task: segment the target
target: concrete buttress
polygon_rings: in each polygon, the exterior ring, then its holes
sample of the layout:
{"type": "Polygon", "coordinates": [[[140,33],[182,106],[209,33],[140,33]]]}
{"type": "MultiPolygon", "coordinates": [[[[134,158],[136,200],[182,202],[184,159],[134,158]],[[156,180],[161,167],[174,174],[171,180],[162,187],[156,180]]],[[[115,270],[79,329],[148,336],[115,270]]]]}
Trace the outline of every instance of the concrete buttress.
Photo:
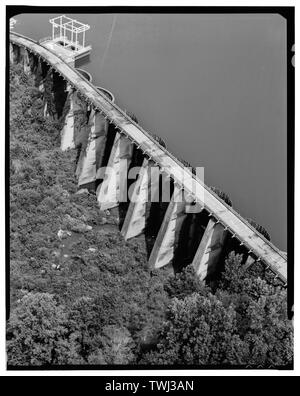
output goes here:
{"type": "Polygon", "coordinates": [[[25,74],[30,75],[31,73],[30,60],[29,53],[25,48],[23,62],[24,72],[25,74]]]}
{"type": "Polygon", "coordinates": [[[136,181],[132,192],[132,196],[122,228],[121,233],[126,240],[132,238],[141,234],[145,230],[146,224],[146,206],[149,199],[150,188],[149,167],[149,161],[145,158],[142,165],[137,181],[136,181]]]}
{"type": "Polygon", "coordinates": [[[104,154],[107,137],[108,127],[108,122],[101,113],[93,109],[92,109],[90,114],[89,121],[90,131],[87,142],[86,147],[81,151],[80,156],[77,167],[76,173],[78,177],[78,185],[81,186],[90,183],[95,182],[97,173],[97,170],[101,167],[102,161],[104,154]]]}
{"type": "Polygon", "coordinates": [[[200,280],[204,280],[216,271],[216,265],[218,264],[220,255],[222,251],[227,233],[222,224],[218,223],[213,219],[210,219],[208,223],[203,236],[201,240],[193,261],[192,265],[194,266],[196,274],[199,276],[200,280]]]}
{"type": "Polygon", "coordinates": [[[192,198],[187,200],[183,198],[183,190],[175,186],[174,191],[163,220],[150,256],[148,266],[153,269],[162,267],[168,264],[173,260],[178,240],[179,232],[183,222],[187,215],[186,212],[186,204],[192,202],[192,198]]]}
{"type": "Polygon", "coordinates": [[[133,149],[133,145],[127,137],[118,133],[117,132],[107,165],[103,173],[103,182],[99,185],[96,193],[100,208],[100,210],[106,210],[118,206],[119,202],[124,199],[127,200],[127,174],[130,160],[132,156],[133,149]]]}

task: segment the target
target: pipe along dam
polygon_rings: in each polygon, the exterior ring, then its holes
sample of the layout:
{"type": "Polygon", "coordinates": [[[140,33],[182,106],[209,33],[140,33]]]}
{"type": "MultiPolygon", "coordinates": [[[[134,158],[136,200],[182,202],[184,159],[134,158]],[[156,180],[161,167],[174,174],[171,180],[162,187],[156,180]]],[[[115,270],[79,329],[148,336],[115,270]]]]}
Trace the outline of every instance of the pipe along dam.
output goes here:
{"type": "Polygon", "coordinates": [[[118,206],[124,208],[124,219],[120,225],[121,233],[126,240],[144,233],[147,226],[151,223],[153,242],[148,264],[152,270],[171,264],[176,270],[176,261],[193,265],[196,273],[202,281],[210,279],[217,273],[220,259],[229,248],[244,254],[244,264],[248,267],[259,261],[280,280],[283,286],[287,285],[287,256],[262,235],[246,220],[209,188],[180,161],[171,154],[157,138],[145,130],[126,113],[115,104],[113,95],[109,91],[93,85],[87,72],[75,68],[66,63],[62,58],[38,42],[14,32],[10,32],[9,52],[11,64],[22,63],[25,74],[30,74],[34,77],[36,85],[43,94],[45,116],[64,120],[61,132],[61,150],[77,149],[76,177],[79,189],[86,188],[95,192],[101,210],[106,210],[118,206]],[[159,169],[160,185],[164,177],[169,177],[172,182],[172,196],[169,202],[149,202],[147,194],[149,181],[148,174],[150,168],[155,166],[159,169]],[[111,190],[112,178],[111,173],[102,169],[112,169],[118,174],[129,171],[129,166],[140,166],[140,170],[133,188],[133,195],[140,197],[125,204],[119,200],[120,194],[128,193],[128,186],[119,178],[117,188],[111,190]],[[191,213],[186,210],[186,203],[199,207],[198,211],[191,213]],[[181,201],[177,198],[184,193],[186,199],[181,201]],[[130,164],[127,169],[121,169],[124,163],[130,164]]]}

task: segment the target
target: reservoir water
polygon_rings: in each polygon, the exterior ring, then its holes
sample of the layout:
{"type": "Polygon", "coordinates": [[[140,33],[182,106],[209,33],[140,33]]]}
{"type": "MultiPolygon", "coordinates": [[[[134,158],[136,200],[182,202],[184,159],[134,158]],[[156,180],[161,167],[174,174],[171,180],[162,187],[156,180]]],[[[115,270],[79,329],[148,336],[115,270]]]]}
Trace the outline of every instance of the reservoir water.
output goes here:
{"type": "MultiPolygon", "coordinates": [[[[86,43],[93,45],[89,62],[80,66],[92,74],[94,84],[109,89],[115,96],[116,103],[124,109],[134,113],[144,128],[162,137],[171,151],[180,158],[188,161],[194,166],[203,166],[205,170],[205,183],[211,186],[217,186],[229,194],[235,209],[245,217],[250,217],[262,225],[269,231],[273,244],[286,251],[287,227],[286,166],[287,158],[286,135],[286,22],[280,15],[274,14],[215,15],[187,14],[69,14],[67,15],[91,26],[86,35],[86,43]]],[[[15,16],[17,23],[14,30],[37,40],[51,35],[51,26],[48,21],[59,14],[24,14],[15,16]]]]}

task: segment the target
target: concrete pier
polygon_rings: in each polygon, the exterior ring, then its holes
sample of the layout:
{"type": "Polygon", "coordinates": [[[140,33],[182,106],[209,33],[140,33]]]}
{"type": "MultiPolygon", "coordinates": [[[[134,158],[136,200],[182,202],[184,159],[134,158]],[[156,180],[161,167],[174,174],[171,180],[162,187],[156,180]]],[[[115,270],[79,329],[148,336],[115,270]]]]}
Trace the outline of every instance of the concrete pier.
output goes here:
{"type": "MultiPolygon", "coordinates": [[[[107,121],[102,113],[92,108],[89,115],[87,136],[83,138],[84,142],[80,154],[76,170],[76,175],[78,179],[78,187],[92,183],[95,183],[96,179],[101,178],[101,175],[97,175],[97,171],[101,168],[106,148],[108,131],[109,129],[109,122],[107,121]]],[[[114,101],[114,96],[107,90],[98,86],[97,89],[99,90],[109,97],[110,100],[114,101]]]]}
{"type": "Polygon", "coordinates": [[[201,280],[205,280],[206,278],[211,276],[216,270],[216,265],[218,264],[219,258],[223,248],[227,233],[222,225],[218,223],[213,219],[210,219],[207,226],[197,251],[194,258],[192,265],[194,266],[196,274],[198,275],[201,280]]]}
{"type": "Polygon", "coordinates": [[[13,45],[10,41],[9,47],[10,63],[13,64],[14,62],[14,52],[13,45]]]}
{"type": "MultiPolygon", "coordinates": [[[[81,132],[82,134],[81,128],[82,120],[85,121],[87,110],[87,106],[85,102],[80,98],[77,91],[75,90],[68,83],[67,87],[68,95],[69,110],[65,117],[65,123],[62,129],[61,134],[61,149],[64,151],[70,149],[74,149],[78,143],[81,143],[82,139],[81,132]]],[[[82,69],[76,69],[86,80],[91,81],[92,77],[89,73],[82,69]]]]}
{"type": "Polygon", "coordinates": [[[131,157],[132,157],[133,147],[131,141],[124,136],[117,133],[114,142],[109,159],[108,163],[104,171],[103,181],[99,186],[96,193],[100,208],[100,210],[106,210],[118,206],[120,199],[126,199],[127,191],[127,173],[131,157]]]}
{"type": "Polygon", "coordinates": [[[24,58],[23,62],[24,68],[24,73],[28,75],[32,74],[31,73],[30,61],[29,54],[27,50],[25,50],[24,53],[24,58]]]}
{"type": "Polygon", "coordinates": [[[74,105],[76,93],[69,84],[67,87],[68,95],[67,101],[69,102],[69,110],[65,117],[65,122],[61,132],[61,151],[65,151],[69,149],[75,148],[74,133],[74,105]]]}
{"type": "Polygon", "coordinates": [[[67,87],[68,95],[67,100],[69,104],[69,110],[65,117],[65,122],[61,132],[61,147],[62,151],[75,148],[77,144],[81,139],[81,130],[82,124],[87,115],[87,108],[86,103],[82,102],[78,95],[78,93],[69,86],[67,87]]]}
{"type": "Polygon", "coordinates": [[[183,191],[175,187],[171,201],[169,204],[162,223],[149,259],[149,267],[153,269],[160,268],[172,262],[178,241],[179,232],[182,224],[187,215],[185,210],[187,202],[183,198],[183,191]]]}
{"type": "Polygon", "coordinates": [[[149,161],[145,158],[142,165],[138,179],[135,184],[133,189],[132,196],[127,212],[122,228],[121,233],[126,240],[132,238],[141,234],[145,230],[146,224],[146,206],[149,199],[150,188],[149,167],[149,161]]]}
{"type": "Polygon", "coordinates": [[[89,121],[90,132],[86,148],[81,151],[76,173],[78,177],[78,185],[81,186],[90,183],[95,182],[97,173],[97,170],[101,167],[105,149],[106,139],[107,141],[108,124],[106,120],[103,115],[99,112],[92,109],[90,114],[89,121]]]}
{"type": "Polygon", "coordinates": [[[244,268],[247,269],[253,265],[255,261],[256,261],[254,257],[250,255],[249,254],[244,265],[244,268]]]}

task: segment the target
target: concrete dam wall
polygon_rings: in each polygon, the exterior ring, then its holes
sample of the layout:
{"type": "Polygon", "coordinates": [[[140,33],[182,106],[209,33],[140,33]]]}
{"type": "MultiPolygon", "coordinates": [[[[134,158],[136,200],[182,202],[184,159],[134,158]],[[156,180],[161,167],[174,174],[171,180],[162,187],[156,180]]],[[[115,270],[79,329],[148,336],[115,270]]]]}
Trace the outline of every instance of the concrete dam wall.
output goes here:
{"type": "Polygon", "coordinates": [[[245,255],[245,265],[249,266],[258,261],[273,272],[275,277],[281,280],[283,285],[287,285],[287,259],[285,255],[228,205],[189,170],[147,131],[116,105],[113,94],[103,88],[93,86],[89,74],[83,70],[77,70],[65,63],[62,59],[45,47],[26,37],[10,32],[10,63],[22,63],[25,73],[34,75],[36,85],[43,94],[45,116],[62,120],[61,141],[61,150],[77,150],[76,175],[79,189],[84,188],[95,192],[101,210],[106,210],[120,205],[124,210],[124,216],[120,220],[121,233],[126,240],[144,233],[154,238],[149,250],[149,268],[156,269],[172,263],[175,271],[184,263],[193,265],[199,278],[203,280],[211,280],[218,271],[219,260],[233,247],[245,255]],[[149,191],[153,194],[161,185],[167,186],[167,179],[170,183],[171,200],[165,202],[159,190],[156,200],[149,199],[149,191]],[[139,172],[135,183],[124,183],[128,173],[132,171],[139,166],[139,172]],[[150,188],[153,167],[158,169],[158,182],[154,188],[150,188]],[[120,197],[128,195],[129,189],[135,198],[125,203],[120,197]],[[187,211],[187,206],[197,210],[187,211]]]}

